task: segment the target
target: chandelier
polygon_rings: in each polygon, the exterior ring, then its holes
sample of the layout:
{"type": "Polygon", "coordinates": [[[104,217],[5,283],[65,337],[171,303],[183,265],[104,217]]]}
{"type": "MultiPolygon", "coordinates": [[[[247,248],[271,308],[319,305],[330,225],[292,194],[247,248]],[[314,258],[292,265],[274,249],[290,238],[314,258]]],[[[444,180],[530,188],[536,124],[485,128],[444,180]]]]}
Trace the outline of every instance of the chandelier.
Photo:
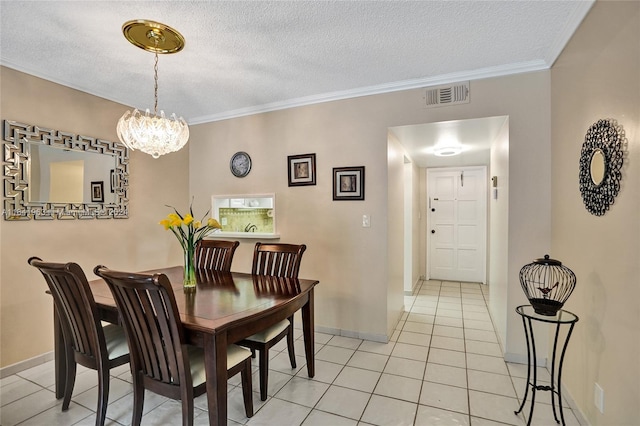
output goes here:
{"type": "Polygon", "coordinates": [[[155,54],[154,73],[154,111],[152,116],[148,108],[143,115],[137,108],[133,112],[127,111],[119,120],[117,126],[117,133],[120,140],[123,144],[132,150],[138,149],[150,155],[154,158],[158,158],[162,155],[180,150],[187,143],[189,136],[189,127],[182,117],[177,118],[175,113],[168,118],[162,110],[158,113],[158,53],[169,54],[179,52],[185,46],[185,40],[179,32],[168,26],[157,22],[145,20],[133,20],[125,23],[122,28],[123,34],[129,42],[138,47],[155,54]]]}

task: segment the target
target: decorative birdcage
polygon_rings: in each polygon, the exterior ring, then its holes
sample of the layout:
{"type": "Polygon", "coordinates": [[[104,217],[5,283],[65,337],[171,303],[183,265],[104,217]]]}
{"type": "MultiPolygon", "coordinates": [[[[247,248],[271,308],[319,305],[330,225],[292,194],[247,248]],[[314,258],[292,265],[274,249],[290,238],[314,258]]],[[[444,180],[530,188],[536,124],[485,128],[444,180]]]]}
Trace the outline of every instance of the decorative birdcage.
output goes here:
{"type": "Polygon", "coordinates": [[[573,291],[576,284],[576,277],[572,270],[562,265],[560,261],[554,259],[550,259],[548,254],[543,258],[539,258],[521,268],[519,275],[522,288],[526,295],[535,312],[541,315],[554,316],[562,307],[573,291]]]}

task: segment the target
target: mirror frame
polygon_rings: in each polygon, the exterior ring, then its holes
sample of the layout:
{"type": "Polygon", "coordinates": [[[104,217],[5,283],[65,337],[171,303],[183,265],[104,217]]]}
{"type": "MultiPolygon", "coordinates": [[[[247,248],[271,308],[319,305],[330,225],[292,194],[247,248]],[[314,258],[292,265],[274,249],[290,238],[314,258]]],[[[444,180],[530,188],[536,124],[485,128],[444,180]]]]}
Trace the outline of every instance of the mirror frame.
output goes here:
{"type": "Polygon", "coordinates": [[[622,177],[622,170],[626,141],[624,129],[614,119],[600,119],[588,129],[582,148],[580,159],[579,182],[580,190],[585,207],[592,215],[603,216],[613,203],[620,190],[622,177]],[[598,151],[602,153],[604,161],[604,171],[602,180],[596,184],[591,173],[591,164],[594,154],[598,151]]]}
{"type": "Polygon", "coordinates": [[[76,219],[124,219],[128,218],[129,150],[121,143],[25,124],[9,120],[4,120],[3,145],[4,219],[11,221],[27,220],[76,219]],[[30,170],[30,149],[29,144],[38,143],[53,147],[77,151],[110,155],[115,157],[115,203],[73,203],[29,202],[28,197],[30,170]]]}

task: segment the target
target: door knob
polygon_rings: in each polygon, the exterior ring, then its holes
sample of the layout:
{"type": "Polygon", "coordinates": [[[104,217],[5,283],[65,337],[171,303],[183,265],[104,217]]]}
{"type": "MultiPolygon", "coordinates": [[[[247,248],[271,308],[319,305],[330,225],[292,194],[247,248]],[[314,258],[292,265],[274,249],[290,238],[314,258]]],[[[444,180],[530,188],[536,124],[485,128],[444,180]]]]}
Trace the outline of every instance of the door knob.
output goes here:
{"type": "Polygon", "coordinates": [[[432,208],[431,211],[434,212],[435,212],[435,208],[432,208]]]}
{"type": "Polygon", "coordinates": [[[435,234],[436,231],[435,230],[431,230],[431,233],[434,234],[435,234]]]}

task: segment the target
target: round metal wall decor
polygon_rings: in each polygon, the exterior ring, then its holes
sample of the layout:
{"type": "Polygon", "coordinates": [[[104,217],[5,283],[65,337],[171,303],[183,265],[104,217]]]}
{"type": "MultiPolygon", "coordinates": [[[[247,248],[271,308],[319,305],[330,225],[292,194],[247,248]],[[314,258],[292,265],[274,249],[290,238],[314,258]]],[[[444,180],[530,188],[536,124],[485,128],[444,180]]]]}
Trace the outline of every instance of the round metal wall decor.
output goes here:
{"type": "Polygon", "coordinates": [[[614,201],[620,189],[624,151],[625,135],[623,128],[614,119],[601,119],[592,125],[587,132],[582,148],[580,159],[579,182],[581,195],[586,208],[591,214],[598,216],[604,215],[614,201]]]}

